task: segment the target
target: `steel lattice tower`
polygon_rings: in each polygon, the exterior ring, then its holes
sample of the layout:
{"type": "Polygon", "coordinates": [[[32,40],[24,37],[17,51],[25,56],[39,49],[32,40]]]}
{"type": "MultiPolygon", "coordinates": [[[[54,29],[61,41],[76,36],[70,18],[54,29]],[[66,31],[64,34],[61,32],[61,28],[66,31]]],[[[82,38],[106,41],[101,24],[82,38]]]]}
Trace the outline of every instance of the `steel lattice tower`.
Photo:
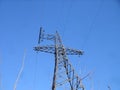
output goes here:
{"type": "Polygon", "coordinates": [[[46,34],[42,28],[41,26],[40,30],[38,43],[39,45],[35,47],[34,48],[35,51],[39,51],[53,54],[55,55],[55,62],[54,73],[53,77],[52,90],[84,90],[84,86],[82,84],[82,79],[75,73],[74,69],[71,64],[70,64],[68,59],[67,56],[68,55],[82,55],[83,53],[82,51],[78,50],[65,47],[64,46],[62,43],[61,39],[57,31],[55,34],[46,34]],[[40,43],[44,40],[48,40],[53,41],[53,45],[40,45],[40,43]]]}

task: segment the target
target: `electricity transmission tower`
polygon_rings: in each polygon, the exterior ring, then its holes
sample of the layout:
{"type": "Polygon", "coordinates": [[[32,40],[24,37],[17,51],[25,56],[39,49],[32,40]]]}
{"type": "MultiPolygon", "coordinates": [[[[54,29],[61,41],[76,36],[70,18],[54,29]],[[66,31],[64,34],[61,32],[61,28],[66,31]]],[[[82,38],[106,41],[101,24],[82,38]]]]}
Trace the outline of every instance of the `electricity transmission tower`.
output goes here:
{"type": "Polygon", "coordinates": [[[56,32],[55,34],[46,34],[42,28],[41,26],[40,30],[38,44],[38,46],[34,47],[34,48],[35,51],[39,51],[53,54],[55,55],[55,63],[54,72],[52,86],[52,90],[85,90],[83,85],[82,84],[82,79],[75,73],[74,69],[71,64],[70,64],[68,59],[67,56],[68,55],[82,55],[83,53],[82,51],[78,50],[65,47],[64,46],[62,43],[61,39],[57,31],[56,32]],[[48,40],[53,41],[53,44],[51,45],[41,45],[41,42],[44,40],[48,40]]]}

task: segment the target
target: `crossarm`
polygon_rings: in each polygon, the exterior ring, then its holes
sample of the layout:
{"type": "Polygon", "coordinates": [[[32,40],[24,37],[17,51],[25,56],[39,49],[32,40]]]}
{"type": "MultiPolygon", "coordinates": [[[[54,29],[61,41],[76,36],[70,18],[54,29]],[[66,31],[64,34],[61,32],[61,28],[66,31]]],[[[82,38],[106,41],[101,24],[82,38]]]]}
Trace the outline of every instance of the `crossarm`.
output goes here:
{"type": "MultiPolygon", "coordinates": [[[[36,51],[40,51],[43,52],[50,53],[54,54],[55,52],[55,48],[52,44],[51,46],[40,46],[34,47],[35,52],[36,51]]],[[[67,55],[82,55],[83,53],[83,51],[73,49],[69,48],[65,48],[65,49],[67,55]]],[[[64,49],[63,47],[58,47],[58,51],[62,53],[61,54],[63,53],[63,49],[64,49]]]]}
{"type": "Polygon", "coordinates": [[[74,49],[68,48],[64,49],[66,50],[66,54],[69,55],[82,55],[83,53],[83,51],[74,49]]]}
{"type": "Polygon", "coordinates": [[[43,52],[50,53],[54,54],[55,50],[54,46],[36,46],[38,47],[34,47],[35,52],[36,51],[40,51],[43,52]]]}

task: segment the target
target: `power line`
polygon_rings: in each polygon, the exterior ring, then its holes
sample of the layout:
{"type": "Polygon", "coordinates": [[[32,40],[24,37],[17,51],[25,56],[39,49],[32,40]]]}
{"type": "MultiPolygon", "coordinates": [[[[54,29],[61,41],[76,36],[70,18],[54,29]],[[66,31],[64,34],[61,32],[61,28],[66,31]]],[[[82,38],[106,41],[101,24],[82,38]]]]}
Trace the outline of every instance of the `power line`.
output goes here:
{"type": "Polygon", "coordinates": [[[65,8],[67,8],[66,10],[67,10],[65,15],[65,13],[63,13],[64,15],[63,15],[64,17],[62,17],[63,19],[62,19],[62,23],[59,24],[62,27],[64,28],[62,29],[62,36],[64,40],[64,35],[65,35],[65,33],[68,30],[66,29],[66,24],[68,22],[68,19],[70,15],[70,13],[73,6],[73,0],[71,0],[69,1],[69,5],[67,1],[63,0],[64,2],[61,3],[63,4],[63,8],[62,11],[64,11],[65,10],[65,8]],[[66,4],[68,4],[68,7],[66,7],[66,4]],[[67,2],[67,3],[66,2],[67,2]]]}
{"type": "Polygon", "coordinates": [[[33,80],[33,90],[37,87],[36,86],[37,81],[36,81],[38,77],[37,76],[39,67],[38,62],[38,53],[37,53],[35,58],[35,62],[34,71],[35,71],[33,77],[34,75],[33,80]]]}
{"type": "Polygon", "coordinates": [[[2,64],[1,66],[2,62],[1,55],[0,56],[0,89],[3,90],[4,90],[2,84],[2,72],[1,74],[2,68],[1,70],[2,66],[1,68],[2,64]]]}
{"type": "Polygon", "coordinates": [[[87,33],[85,38],[83,42],[82,48],[84,48],[86,43],[87,43],[88,40],[93,29],[93,27],[95,23],[96,19],[100,13],[102,7],[104,3],[104,0],[101,0],[101,2],[94,17],[91,24],[90,25],[89,30],[88,28],[88,33],[87,33]]]}

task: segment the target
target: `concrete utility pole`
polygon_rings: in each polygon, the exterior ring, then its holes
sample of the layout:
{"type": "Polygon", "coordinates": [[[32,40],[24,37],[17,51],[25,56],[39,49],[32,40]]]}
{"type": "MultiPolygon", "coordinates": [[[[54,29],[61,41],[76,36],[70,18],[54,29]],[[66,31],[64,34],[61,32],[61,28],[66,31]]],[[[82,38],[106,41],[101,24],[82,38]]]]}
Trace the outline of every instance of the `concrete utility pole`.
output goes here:
{"type": "Polygon", "coordinates": [[[38,51],[54,54],[55,56],[55,62],[54,73],[53,77],[52,90],[65,90],[63,89],[67,88],[67,90],[84,90],[84,86],[82,84],[82,79],[75,73],[74,69],[71,64],[70,64],[68,59],[67,56],[68,55],[82,55],[83,53],[82,51],[78,50],[65,47],[64,46],[62,43],[61,39],[57,31],[55,34],[46,34],[42,28],[41,26],[40,30],[38,43],[39,45],[35,47],[34,46],[34,50],[38,52],[38,51]],[[43,45],[39,44],[44,40],[48,40],[53,41],[53,45],[43,45]]]}

